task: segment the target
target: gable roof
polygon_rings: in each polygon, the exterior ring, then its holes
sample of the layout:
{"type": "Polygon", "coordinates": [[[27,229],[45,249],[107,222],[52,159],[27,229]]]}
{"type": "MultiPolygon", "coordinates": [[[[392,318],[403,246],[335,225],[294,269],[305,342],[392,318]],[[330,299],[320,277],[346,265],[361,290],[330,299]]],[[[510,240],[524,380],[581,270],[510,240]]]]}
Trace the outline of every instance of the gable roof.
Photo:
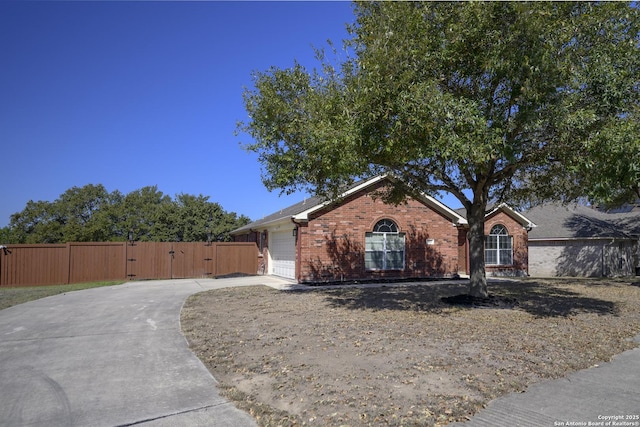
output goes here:
{"type": "MultiPolygon", "coordinates": [[[[449,218],[457,225],[467,224],[466,219],[453,210],[432,197],[422,193],[417,198],[425,204],[440,213],[444,216],[449,218]]],[[[368,180],[357,183],[341,195],[340,198],[347,197],[386,179],[390,179],[385,175],[381,175],[368,180]]],[[[324,201],[312,207],[295,215],[294,219],[298,221],[307,221],[309,215],[331,204],[333,201],[324,201]]]]}
{"type": "Polygon", "coordinates": [[[618,213],[603,212],[587,206],[579,205],[564,206],[557,204],[547,204],[533,208],[526,212],[527,216],[535,221],[540,226],[528,234],[530,240],[604,238],[629,238],[640,235],[640,212],[634,211],[618,213]]]}
{"type": "Polygon", "coordinates": [[[484,217],[488,217],[500,211],[504,212],[510,216],[518,222],[524,227],[530,230],[537,227],[537,224],[525,216],[518,212],[513,209],[505,203],[501,203],[500,205],[496,206],[489,211],[484,217]]]}
{"type": "MultiPolygon", "coordinates": [[[[538,226],[536,223],[526,216],[518,212],[505,203],[502,203],[498,205],[488,206],[489,211],[485,214],[485,218],[486,218],[500,211],[504,212],[515,220],[519,223],[524,227],[530,230],[538,226]]],[[[467,213],[465,207],[456,209],[456,210],[460,215],[466,218],[467,213]]]]}
{"type": "MultiPolygon", "coordinates": [[[[270,225],[289,220],[294,220],[298,222],[308,221],[309,215],[330,205],[333,201],[323,199],[315,196],[297,203],[237,229],[231,232],[232,235],[239,234],[260,228],[264,228],[270,225]]],[[[438,201],[432,197],[422,193],[418,198],[425,204],[448,218],[450,218],[455,225],[467,225],[466,219],[457,212],[438,201]]],[[[357,182],[338,197],[341,199],[349,196],[374,185],[381,181],[391,178],[385,175],[381,175],[370,179],[357,182]]]]}

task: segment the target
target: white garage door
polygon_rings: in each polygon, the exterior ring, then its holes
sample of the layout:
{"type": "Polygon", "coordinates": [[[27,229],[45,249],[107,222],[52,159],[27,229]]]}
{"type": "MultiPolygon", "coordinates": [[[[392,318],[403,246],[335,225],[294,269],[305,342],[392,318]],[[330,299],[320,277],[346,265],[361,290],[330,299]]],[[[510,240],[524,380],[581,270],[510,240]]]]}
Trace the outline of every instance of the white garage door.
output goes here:
{"type": "Polygon", "coordinates": [[[295,279],[295,237],[291,236],[293,231],[289,230],[284,232],[275,232],[271,233],[270,238],[271,269],[271,274],[284,277],[286,278],[295,279]]]}

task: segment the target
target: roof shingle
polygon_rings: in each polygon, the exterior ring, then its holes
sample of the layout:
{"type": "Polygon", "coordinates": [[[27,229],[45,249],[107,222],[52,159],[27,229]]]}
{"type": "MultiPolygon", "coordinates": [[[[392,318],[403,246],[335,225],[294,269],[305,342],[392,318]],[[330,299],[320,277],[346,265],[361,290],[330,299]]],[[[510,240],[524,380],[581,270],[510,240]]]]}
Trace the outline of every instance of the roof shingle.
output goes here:
{"type": "Polygon", "coordinates": [[[603,212],[587,206],[579,205],[564,206],[556,204],[546,204],[531,209],[524,214],[539,226],[529,232],[529,239],[576,238],[627,238],[640,233],[640,212],[634,211],[615,213],[603,212]]]}

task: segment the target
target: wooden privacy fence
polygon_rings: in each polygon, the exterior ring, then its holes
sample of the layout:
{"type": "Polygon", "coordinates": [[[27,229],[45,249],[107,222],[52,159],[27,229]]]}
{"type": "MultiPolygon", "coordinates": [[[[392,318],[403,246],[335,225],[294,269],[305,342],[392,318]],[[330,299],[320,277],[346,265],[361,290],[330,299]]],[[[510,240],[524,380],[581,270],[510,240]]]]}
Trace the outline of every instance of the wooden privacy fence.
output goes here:
{"type": "Polygon", "coordinates": [[[6,250],[0,250],[0,287],[62,284],[112,280],[135,280],[215,277],[237,273],[248,274],[256,274],[258,267],[258,250],[255,243],[232,242],[216,242],[212,243],[192,242],[165,243],[153,242],[95,242],[89,243],[45,244],[31,245],[7,245],[6,250]]]}

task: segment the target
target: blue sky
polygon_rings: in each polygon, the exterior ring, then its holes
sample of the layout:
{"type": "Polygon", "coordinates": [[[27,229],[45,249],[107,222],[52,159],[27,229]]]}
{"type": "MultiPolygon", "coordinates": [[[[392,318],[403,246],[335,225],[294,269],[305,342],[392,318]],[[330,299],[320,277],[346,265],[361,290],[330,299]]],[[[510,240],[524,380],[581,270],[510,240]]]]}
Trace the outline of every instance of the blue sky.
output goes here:
{"type": "Polygon", "coordinates": [[[239,142],[251,142],[246,135],[234,136],[236,122],[247,118],[242,102],[243,87],[251,86],[251,71],[290,67],[295,60],[310,68],[315,65],[313,46],[323,47],[330,38],[338,47],[347,35],[345,24],[353,20],[352,4],[345,2],[66,2],[0,1],[0,172],[0,227],[7,225],[11,214],[22,210],[29,200],[54,200],[69,187],[100,183],[110,191],[128,192],[151,185],[172,196],[179,193],[203,194],[226,209],[256,219],[303,199],[304,194],[284,196],[266,190],[261,181],[257,156],[242,149],[239,142]]]}

